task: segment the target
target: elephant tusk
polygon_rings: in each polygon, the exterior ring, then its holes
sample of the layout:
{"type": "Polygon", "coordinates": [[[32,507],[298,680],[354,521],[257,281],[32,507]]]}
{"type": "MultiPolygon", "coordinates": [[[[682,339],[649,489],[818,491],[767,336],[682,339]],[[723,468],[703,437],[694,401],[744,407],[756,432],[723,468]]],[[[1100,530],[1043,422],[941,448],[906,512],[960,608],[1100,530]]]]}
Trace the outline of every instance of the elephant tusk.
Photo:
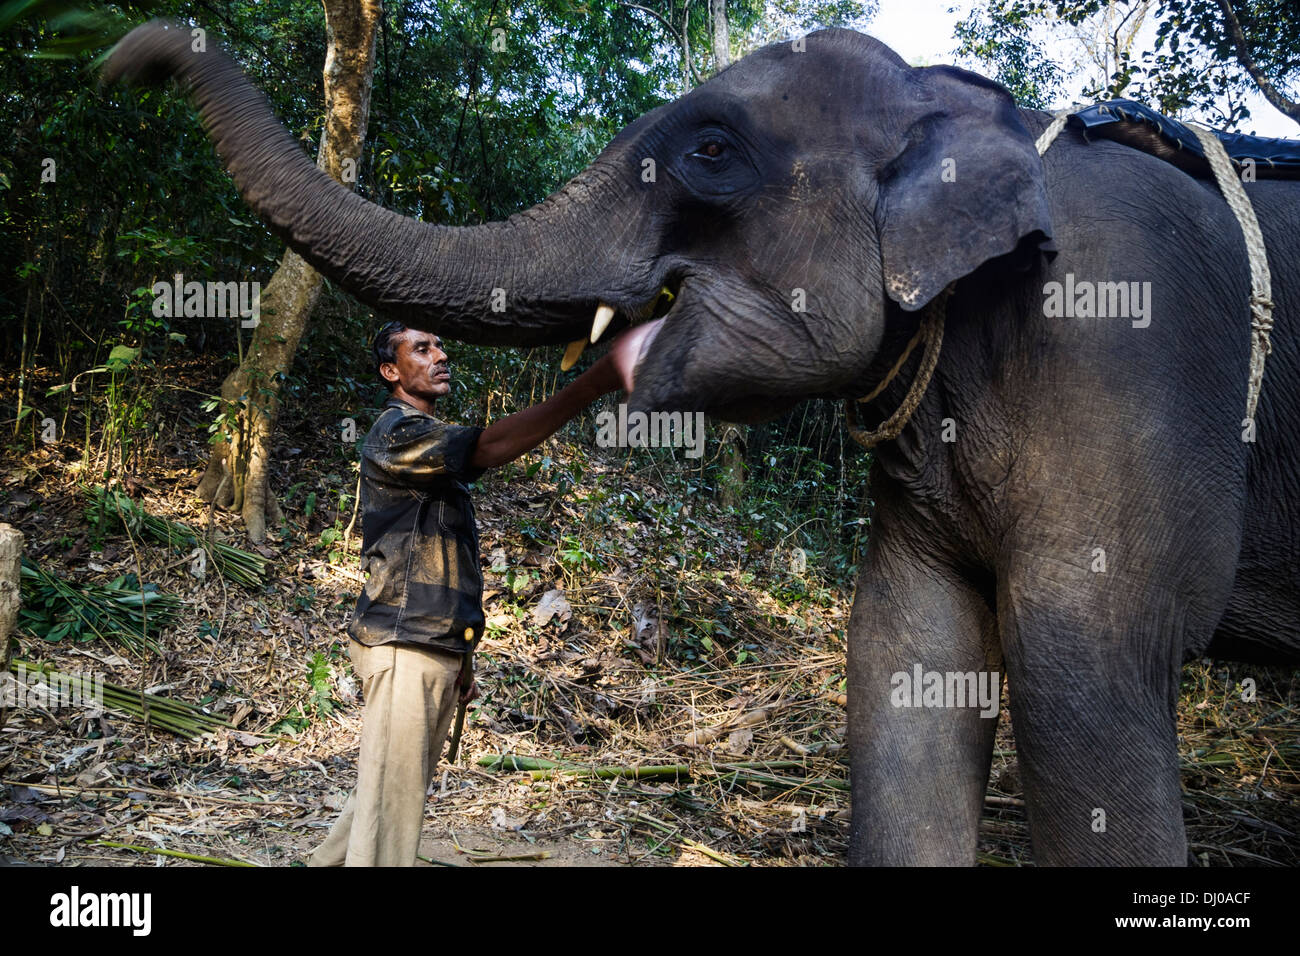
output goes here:
{"type": "Polygon", "coordinates": [[[567,371],[575,365],[582,354],[587,344],[587,340],[580,338],[570,343],[567,347],[561,362],[561,371],[567,371]]]}
{"type": "Polygon", "coordinates": [[[614,316],[614,308],[600,302],[595,314],[590,335],[590,341],[593,345],[598,341],[611,322],[614,316]]]}

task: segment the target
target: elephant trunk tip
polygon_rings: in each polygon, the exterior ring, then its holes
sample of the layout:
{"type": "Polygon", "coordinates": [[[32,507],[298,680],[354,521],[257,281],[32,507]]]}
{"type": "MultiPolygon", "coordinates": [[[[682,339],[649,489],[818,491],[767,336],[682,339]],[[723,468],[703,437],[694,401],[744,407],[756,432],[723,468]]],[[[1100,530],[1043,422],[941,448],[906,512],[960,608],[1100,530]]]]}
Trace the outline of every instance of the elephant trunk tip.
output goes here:
{"type": "Polygon", "coordinates": [[[131,86],[160,86],[169,78],[182,72],[187,59],[195,54],[194,38],[189,28],[182,24],[164,20],[153,20],[134,29],[118,42],[110,52],[101,71],[101,80],[105,85],[121,82],[131,86]]]}

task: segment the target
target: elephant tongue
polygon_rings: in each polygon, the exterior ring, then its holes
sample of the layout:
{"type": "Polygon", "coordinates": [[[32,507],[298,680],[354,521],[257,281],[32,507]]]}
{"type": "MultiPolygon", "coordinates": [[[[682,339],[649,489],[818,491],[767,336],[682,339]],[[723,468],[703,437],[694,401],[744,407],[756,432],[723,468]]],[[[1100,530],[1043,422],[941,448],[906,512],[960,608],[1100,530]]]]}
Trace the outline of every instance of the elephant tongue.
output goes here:
{"type": "Polygon", "coordinates": [[[659,332],[664,320],[663,318],[644,323],[623,334],[613,345],[612,352],[615,365],[626,392],[631,394],[635,386],[635,371],[647,353],[653,341],[659,332]]]}

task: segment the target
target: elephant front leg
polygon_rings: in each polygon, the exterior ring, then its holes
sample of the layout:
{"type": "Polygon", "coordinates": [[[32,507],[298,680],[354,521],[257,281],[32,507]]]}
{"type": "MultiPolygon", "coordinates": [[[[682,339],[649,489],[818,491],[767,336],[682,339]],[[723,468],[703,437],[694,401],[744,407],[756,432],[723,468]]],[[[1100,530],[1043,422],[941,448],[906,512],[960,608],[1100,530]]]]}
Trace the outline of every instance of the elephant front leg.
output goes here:
{"type": "Polygon", "coordinates": [[[1178,764],[1175,707],[1186,607],[1166,590],[1147,589],[1146,594],[1127,588],[1063,579],[1082,577],[1062,565],[1022,558],[998,598],[1011,712],[1035,858],[1037,863],[1065,865],[1186,865],[1187,857],[1178,764]]]}
{"type": "Polygon", "coordinates": [[[848,663],[848,697],[852,798],[852,820],[849,862],[854,865],[971,865],[975,862],[979,824],[995,736],[1001,683],[995,620],[984,600],[960,575],[909,548],[888,526],[877,525],[868,563],[858,586],[850,628],[848,663]]]}

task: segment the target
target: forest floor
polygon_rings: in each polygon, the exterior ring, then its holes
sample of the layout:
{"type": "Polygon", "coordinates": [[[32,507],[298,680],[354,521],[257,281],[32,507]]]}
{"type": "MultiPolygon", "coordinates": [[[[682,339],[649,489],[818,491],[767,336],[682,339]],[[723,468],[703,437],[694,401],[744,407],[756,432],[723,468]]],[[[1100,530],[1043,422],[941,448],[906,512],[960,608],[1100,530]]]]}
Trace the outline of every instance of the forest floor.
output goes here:
{"type": "MultiPolygon", "coordinates": [[[[481,698],[472,707],[458,762],[439,766],[427,808],[422,855],[435,865],[830,865],[843,860],[848,832],[847,769],[843,747],[845,634],[852,589],[833,585],[799,554],[760,535],[751,520],[666,487],[655,464],[552,440],[534,473],[508,467],[484,478],[477,495],[489,626],[477,660],[481,698]],[[564,767],[531,772],[485,765],[494,754],[562,761],[564,767]]],[[[198,579],[185,556],[116,531],[97,541],[84,515],[82,449],[56,443],[26,449],[0,467],[0,518],[24,532],[29,558],[77,585],[134,572],[186,602],[176,625],[160,635],[161,653],[140,655],[102,640],[49,643],[20,632],[17,656],[202,705],[234,726],[188,740],[110,712],[95,718],[75,709],[19,709],[0,731],[0,864],[154,866],[200,865],[159,850],[259,865],[299,864],[324,837],[354,782],[361,709],[346,652],[346,624],[361,583],[358,534],[346,535],[356,474],[335,444],[299,434],[276,449],[287,523],[267,538],[274,577],[260,590],[229,583],[211,570],[198,579]]],[[[1192,856],[1201,865],[1300,865],[1300,674],[1293,670],[1201,661],[1185,667],[1178,715],[1185,813],[1192,856]]],[[[137,468],[128,490],[150,511],[242,543],[232,516],[209,512],[192,495],[206,445],[174,439],[137,468]]],[[[1031,856],[1006,690],[981,833],[979,860],[987,865],[1021,865],[1031,856]]]]}

